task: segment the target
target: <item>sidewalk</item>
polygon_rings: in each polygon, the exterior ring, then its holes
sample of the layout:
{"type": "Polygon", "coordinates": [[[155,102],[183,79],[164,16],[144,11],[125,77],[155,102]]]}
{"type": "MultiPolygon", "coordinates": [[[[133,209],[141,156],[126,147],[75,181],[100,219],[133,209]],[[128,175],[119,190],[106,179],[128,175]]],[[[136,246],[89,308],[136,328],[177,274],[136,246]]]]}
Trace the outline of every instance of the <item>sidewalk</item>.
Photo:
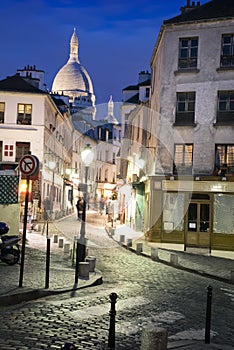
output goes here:
{"type": "Polygon", "coordinates": [[[216,251],[211,251],[211,255],[207,249],[187,248],[185,252],[183,244],[155,243],[146,241],[142,232],[137,232],[125,225],[116,225],[113,229],[109,223],[106,227],[107,232],[112,239],[121,244],[128,249],[134,252],[168,265],[204,276],[212,278],[230,284],[234,284],[234,252],[216,251]]]}
{"type": "Polygon", "coordinates": [[[75,285],[75,267],[72,263],[72,258],[70,252],[64,252],[64,248],[59,248],[57,243],[53,243],[53,238],[50,239],[50,259],[49,282],[49,287],[45,289],[46,281],[46,253],[47,237],[40,232],[31,231],[33,232],[27,232],[27,241],[25,251],[25,258],[23,274],[23,286],[19,288],[20,269],[20,265],[18,264],[10,266],[0,262],[0,277],[1,281],[0,286],[0,307],[9,305],[13,305],[21,302],[35,299],[49,295],[75,291],[79,289],[90,287],[94,285],[102,283],[102,277],[100,272],[95,269],[95,271],[89,273],[89,279],[78,278],[78,285],[75,285]]]}

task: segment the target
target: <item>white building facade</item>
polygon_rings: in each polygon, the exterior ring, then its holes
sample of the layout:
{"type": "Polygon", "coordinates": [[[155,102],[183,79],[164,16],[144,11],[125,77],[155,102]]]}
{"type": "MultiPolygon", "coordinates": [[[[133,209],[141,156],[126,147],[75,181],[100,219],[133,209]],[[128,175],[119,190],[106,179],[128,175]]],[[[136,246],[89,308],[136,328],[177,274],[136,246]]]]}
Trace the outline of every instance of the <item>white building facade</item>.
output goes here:
{"type": "Polygon", "coordinates": [[[156,134],[155,146],[156,153],[153,176],[149,176],[146,185],[147,211],[152,213],[145,224],[146,235],[150,241],[183,243],[185,248],[190,247],[205,247],[209,249],[234,250],[234,223],[233,218],[234,196],[234,144],[233,140],[234,94],[234,66],[233,55],[234,21],[234,4],[228,0],[223,1],[211,1],[201,7],[199,3],[187,1],[187,6],[183,7],[180,15],[164,22],[158,36],[151,60],[152,74],[151,108],[155,116],[152,128],[156,134]]]}

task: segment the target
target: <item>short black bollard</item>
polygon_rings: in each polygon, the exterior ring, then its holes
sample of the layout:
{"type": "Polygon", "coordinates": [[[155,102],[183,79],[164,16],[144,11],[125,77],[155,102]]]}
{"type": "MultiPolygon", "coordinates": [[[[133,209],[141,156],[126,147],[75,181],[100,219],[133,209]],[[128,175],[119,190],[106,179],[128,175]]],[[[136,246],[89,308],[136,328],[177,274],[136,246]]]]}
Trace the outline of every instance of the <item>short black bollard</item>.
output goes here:
{"type": "Polygon", "coordinates": [[[47,238],[46,259],[46,268],[45,285],[45,289],[48,289],[49,287],[49,281],[50,265],[50,239],[48,235],[48,220],[47,223],[47,238]]]}
{"type": "Polygon", "coordinates": [[[111,293],[109,297],[110,297],[111,308],[109,313],[110,317],[109,331],[108,344],[108,350],[114,350],[115,348],[115,314],[116,316],[115,306],[117,298],[117,294],[113,292],[114,293],[111,293]]]}
{"type": "Polygon", "coordinates": [[[211,321],[211,314],[212,296],[212,290],[213,290],[212,286],[208,286],[207,291],[207,302],[206,315],[206,319],[205,336],[205,343],[208,344],[210,343],[210,339],[211,321]]]}

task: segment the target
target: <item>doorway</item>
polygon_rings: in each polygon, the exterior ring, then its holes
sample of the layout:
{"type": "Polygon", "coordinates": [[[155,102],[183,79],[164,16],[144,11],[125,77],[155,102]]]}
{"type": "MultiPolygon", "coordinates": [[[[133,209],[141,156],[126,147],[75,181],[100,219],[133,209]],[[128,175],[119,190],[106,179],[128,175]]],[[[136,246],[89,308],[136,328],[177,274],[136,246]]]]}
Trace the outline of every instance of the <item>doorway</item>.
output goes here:
{"type": "Polygon", "coordinates": [[[186,243],[186,246],[197,247],[210,247],[210,201],[198,201],[192,200],[189,205],[187,215],[186,243]]]}

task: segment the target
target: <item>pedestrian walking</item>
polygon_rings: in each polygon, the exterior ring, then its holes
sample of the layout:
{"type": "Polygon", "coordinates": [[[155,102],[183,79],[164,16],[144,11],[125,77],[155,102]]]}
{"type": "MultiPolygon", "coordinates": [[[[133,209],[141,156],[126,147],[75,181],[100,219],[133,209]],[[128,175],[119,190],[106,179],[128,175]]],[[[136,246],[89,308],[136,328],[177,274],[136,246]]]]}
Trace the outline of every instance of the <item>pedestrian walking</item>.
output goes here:
{"type": "Polygon", "coordinates": [[[85,203],[84,199],[81,197],[80,196],[76,204],[77,212],[77,216],[78,220],[82,220],[83,212],[84,207],[85,203]]]}

